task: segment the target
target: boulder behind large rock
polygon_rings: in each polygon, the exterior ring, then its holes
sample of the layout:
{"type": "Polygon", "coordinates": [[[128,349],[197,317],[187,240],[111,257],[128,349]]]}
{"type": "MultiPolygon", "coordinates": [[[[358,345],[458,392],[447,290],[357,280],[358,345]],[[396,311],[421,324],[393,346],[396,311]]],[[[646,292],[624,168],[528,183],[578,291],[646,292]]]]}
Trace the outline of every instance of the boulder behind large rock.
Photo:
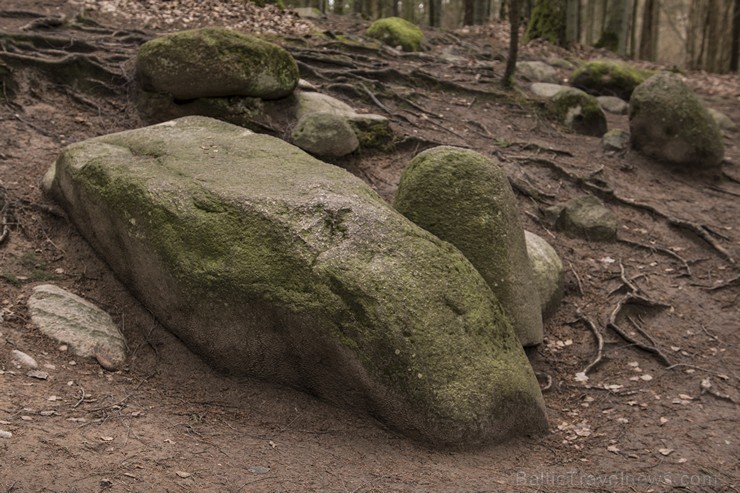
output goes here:
{"type": "Polygon", "coordinates": [[[361,181],[342,169],[321,162],[283,141],[204,117],[189,117],[150,127],[97,138],[67,147],[52,170],[51,190],[76,224],[121,279],[167,328],[210,362],[230,372],[251,375],[302,388],[337,404],[364,409],[401,432],[438,444],[482,444],[515,434],[536,432],[546,427],[544,405],[536,378],[505,314],[483,279],[459,251],[403,218],[361,181]]]}
{"type": "Polygon", "coordinates": [[[537,291],[533,287],[534,279],[527,253],[523,229],[519,220],[516,200],[507,178],[501,168],[490,159],[472,151],[453,147],[442,146],[422,152],[409,163],[401,178],[395,205],[398,210],[417,224],[459,248],[479,271],[503,305],[512,322],[522,344],[526,346],[540,344],[544,338],[537,291]]]}

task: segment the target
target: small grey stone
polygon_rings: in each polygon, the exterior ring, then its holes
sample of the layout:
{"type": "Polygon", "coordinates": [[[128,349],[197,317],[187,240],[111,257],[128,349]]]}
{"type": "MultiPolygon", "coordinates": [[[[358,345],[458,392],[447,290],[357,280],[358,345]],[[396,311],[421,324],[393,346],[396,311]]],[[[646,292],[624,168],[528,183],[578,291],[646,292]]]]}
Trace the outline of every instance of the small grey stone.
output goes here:
{"type": "Polygon", "coordinates": [[[604,134],[602,138],[602,145],[605,151],[610,152],[620,152],[626,150],[629,144],[630,136],[629,132],[618,129],[611,130],[604,134]]]}
{"type": "Polygon", "coordinates": [[[737,132],[738,128],[736,124],[725,114],[719,111],[712,108],[707,108],[709,112],[712,117],[722,130],[727,131],[733,132],[737,132]]]}
{"type": "Polygon", "coordinates": [[[535,281],[539,295],[542,314],[544,319],[549,317],[555,312],[562,301],[564,294],[564,273],[562,261],[552,246],[544,238],[525,230],[525,238],[527,250],[535,281]]]}
{"type": "Polygon", "coordinates": [[[12,438],[13,434],[11,432],[3,430],[0,430],[0,438],[12,438]]]}
{"type": "Polygon", "coordinates": [[[574,198],[566,203],[556,223],[556,228],[563,231],[572,236],[598,241],[615,241],[617,232],[617,220],[613,212],[606,207],[600,199],[591,195],[574,198]]]}
{"type": "Polygon", "coordinates": [[[83,357],[95,357],[100,354],[117,364],[122,364],[126,357],[125,340],[110,316],[105,312],[88,301],[57,286],[48,284],[35,287],[28,303],[32,321],[37,325],[42,333],[60,342],[68,344],[73,353],[83,357]]]}
{"type": "Polygon", "coordinates": [[[521,61],[516,63],[516,72],[517,76],[526,80],[533,82],[539,82],[556,83],[560,82],[559,72],[554,68],[546,63],[539,61],[521,61]]]}
{"type": "Polygon", "coordinates": [[[38,365],[37,361],[29,355],[21,351],[17,350],[13,350],[11,353],[14,362],[18,364],[19,366],[31,369],[37,369],[38,365]]]}
{"type": "Polygon", "coordinates": [[[309,113],[299,119],[291,135],[294,144],[304,150],[312,154],[323,157],[340,157],[351,153],[358,149],[359,141],[355,133],[345,117],[332,113],[309,113]]]}
{"type": "Polygon", "coordinates": [[[597,99],[600,105],[604,110],[614,114],[618,114],[623,115],[627,114],[629,109],[629,104],[625,101],[617,97],[611,96],[598,96],[597,99]]]}
{"type": "Polygon", "coordinates": [[[569,89],[569,86],[562,85],[549,83],[538,82],[530,84],[530,88],[535,95],[546,98],[551,98],[560,92],[564,90],[569,89]]]}
{"type": "Polygon", "coordinates": [[[47,380],[49,376],[47,372],[42,371],[38,370],[32,370],[26,373],[26,375],[32,378],[40,379],[41,380],[47,380]]]}

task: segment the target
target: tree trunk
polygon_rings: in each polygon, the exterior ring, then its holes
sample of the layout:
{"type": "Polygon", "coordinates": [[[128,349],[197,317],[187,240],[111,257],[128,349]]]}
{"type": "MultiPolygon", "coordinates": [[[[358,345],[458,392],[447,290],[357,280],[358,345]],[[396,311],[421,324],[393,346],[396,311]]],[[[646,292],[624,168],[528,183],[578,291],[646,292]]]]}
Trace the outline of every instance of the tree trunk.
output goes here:
{"type": "Polygon", "coordinates": [[[513,83],[513,77],[516,67],[518,52],[519,24],[520,24],[519,4],[521,0],[510,0],[510,42],[507,62],[502,81],[502,85],[507,88],[511,87],[513,83]]]}
{"type": "Polygon", "coordinates": [[[567,44],[570,45],[578,42],[580,35],[580,0],[566,0],[566,32],[565,39],[567,44]]]}
{"type": "Polygon", "coordinates": [[[605,48],[621,55],[626,55],[627,44],[629,25],[630,0],[612,0],[608,2],[605,26],[595,47],[605,48]]]}
{"type": "Polygon", "coordinates": [[[538,38],[542,38],[553,44],[561,46],[565,46],[566,30],[566,0],[537,0],[532,12],[525,36],[525,41],[538,38]]]}
{"type": "Polygon", "coordinates": [[[646,0],[643,15],[643,21],[640,40],[639,58],[645,60],[655,60],[655,49],[657,45],[658,29],[659,0],[646,0]]]}
{"type": "Polygon", "coordinates": [[[734,0],[734,6],[731,48],[730,71],[735,72],[739,72],[740,54],[740,0],[734,0]]]}
{"type": "Polygon", "coordinates": [[[440,27],[441,23],[441,8],[442,4],[441,0],[428,0],[429,10],[429,25],[432,27],[440,27]]]}
{"type": "Polygon", "coordinates": [[[463,0],[463,25],[467,26],[474,24],[474,10],[475,0],[463,0]]]}

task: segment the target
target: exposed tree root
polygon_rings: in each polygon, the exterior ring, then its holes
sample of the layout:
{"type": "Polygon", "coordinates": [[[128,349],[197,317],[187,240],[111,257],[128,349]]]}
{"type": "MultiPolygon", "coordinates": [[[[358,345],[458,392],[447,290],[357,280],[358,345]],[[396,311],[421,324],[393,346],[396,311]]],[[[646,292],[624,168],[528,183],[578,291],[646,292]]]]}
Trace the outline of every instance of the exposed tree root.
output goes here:
{"type": "Polygon", "coordinates": [[[619,326],[617,322],[618,318],[625,306],[632,304],[638,304],[644,306],[662,308],[668,308],[671,306],[658,302],[654,301],[640,294],[640,288],[631,280],[626,277],[623,264],[620,261],[620,276],[624,286],[630,291],[621,298],[609,316],[607,327],[612,328],[619,336],[632,345],[642,350],[656,355],[659,360],[669,368],[672,364],[666,355],[657,346],[654,340],[646,330],[629,317],[627,317],[639,333],[649,341],[652,345],[645,344],[637,340],[631,336],[619,326]]]}
{"type": "Polygon", "coordinates": [[[709,291],[717,291],[726,288],[734,286],[740,286],[740,276],[737,276],[719,285],[703,288],[709,291]]]}
{"type": "Polygon", "coordinates": [[[594,182],[592,177],[586,178],[567,170],[553,161],[547,159],[524,156],[511,156],[517,161],[545,166],[560,176],[569,180],[587,190],[599,195],[607,200],[615,201],[628,206],[651,213],[665,220],[672,226],[688,230],[693,232],[707,243],[722,256],[732,264],[737,263],[729,252],[715,240],[714,236],[727,240],[727,236],[721,234],[709,226],[675,217],[664,212],[651,205],[618,195],[612,188],[594,182]]]}
{"type": "Polygon", "coordinates": [[[687,261],[682,257],[669,249],[652,245],[644,244],[636,241],[618,237],[617,241],[631,246],[640,248],[648,250],[652,252],[659,252],[663,254],[671,257],[680,261],[685,269],[685,275],[690,277],[692,274],[690,267],[687,261]]]}

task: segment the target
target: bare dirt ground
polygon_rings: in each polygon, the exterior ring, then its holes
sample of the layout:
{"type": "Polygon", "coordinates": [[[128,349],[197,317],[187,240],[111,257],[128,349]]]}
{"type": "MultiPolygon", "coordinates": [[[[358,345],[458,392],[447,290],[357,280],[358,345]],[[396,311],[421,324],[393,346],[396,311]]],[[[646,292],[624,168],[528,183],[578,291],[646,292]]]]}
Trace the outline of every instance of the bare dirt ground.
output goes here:
{"type": "MultiPolygon", "coordinates": [[[[0,438],[0,492],[184,491],[233,492],[396,492],[737,491],[740,486],[738,409],[740,297],[736,259],[740,259],[740,151],[737,134],[726,134],[726,161],[719,176],[693,176],[676,173],[633,152],[607,157],[598,138],[569,134],[548,121],[518,92],[503,93],[498,87],[506,46],[505,30],[499,25],[453,32],[428,31],[429,51],[414,56],[345,45],[368,24],[352,17],[315,20],[315,30],[300,31],[282,42],[301,63],[303,76],[326,91],[365,111],[389,114],[400,141],[391,153],[364,153],[335,163],[359,175],[391,202],[403,167],[415,153],[436,143],[466,146],[499,159],[516,186],[525,227],[551,241],[567,267],[567,296],[559,312],[546,324],[546,343],[529,353],[535,369],[541,373],[552,432],[472,451],[439,450],[406,440],[364,414],[338,409],[296,390],[215,373],[156,322],[117,280],[66,219],[39,193],[38,182],[65,144],[140,125],[129,101],[130,60],[138,44],[160,31],[178,26],[96,12],[74,20],[81,7],[58,0],[4,0],[0,6],[0,59],[11,65],[18,87],[4,87],[9,99],[0,101],[0,182],[9,238],[0,245],[0,430],[12,432],[12,438],[0,438]],[[25,303],[34,285],[56,282],[109,311],[127,338],[131,356],[125,369],[107,373],[96,362],[73,357],[32,326],[25,303]],[[547,230],[541,218],[541,207],[587,193],[599,195],[617,214],[621,224],[618,243],[591,243],[547,230]],[[13,348],[32,354],[50,376],[35,380],[10,362],[13,348]],[[575,379],[597,356],[596,330],[604,339],[602,361],[589,371],[587,383],[575,379]],[[62,27],[31,21],[62,13],[72,22],[62,27]],[[625,341],[608,324],[610,320],[651,352],[625,341]],[[635,289],[650,302],[618,306],[635,289]]],[[[739,78],[687,74],[688,81],[710,104],[740,122],[739,78]]],[[[540,44],[523,48],[521,59],[574,55],[540,44]]],[[[610,128],[628,129],[627,117],[609,115],[610,128]]],[[[139,2],[145,9],[184,2],[139,2]]],[[[272,125],[273,134],[287,131],[272,125]]]]}

